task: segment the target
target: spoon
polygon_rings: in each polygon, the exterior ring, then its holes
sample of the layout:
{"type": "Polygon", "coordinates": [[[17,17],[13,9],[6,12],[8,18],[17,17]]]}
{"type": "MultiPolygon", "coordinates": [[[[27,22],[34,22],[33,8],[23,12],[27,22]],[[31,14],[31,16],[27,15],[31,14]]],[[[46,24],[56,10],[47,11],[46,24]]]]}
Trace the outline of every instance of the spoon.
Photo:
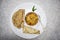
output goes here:
{"type": "Polygon", "coordinates": [[[39,21],[44,31],[46,28],[45,29],[43,24],[42,24],[40,15],[38,15],[39,21]]]}

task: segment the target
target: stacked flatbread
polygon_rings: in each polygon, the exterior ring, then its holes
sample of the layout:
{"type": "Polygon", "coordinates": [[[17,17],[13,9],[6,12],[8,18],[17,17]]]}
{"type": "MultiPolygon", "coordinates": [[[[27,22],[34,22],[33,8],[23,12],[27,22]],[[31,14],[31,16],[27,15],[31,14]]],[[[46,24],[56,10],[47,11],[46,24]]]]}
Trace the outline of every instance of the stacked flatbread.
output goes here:
{"type": "Polygon", "coordinates": [[[12,21],[15,27],[20,28],[21,28],[21,24],[23,21],[23,17],[25,13],[25,10],[23,9],[19,9],[18,11],[14,13],[12,17],[12,21]]]}
{"type": "Polygon", "coordinates": [[[30,27],[24,26],[23,31],[23,33],[32,34],[40,34],[40,31],[32,28],[30,27]]]}

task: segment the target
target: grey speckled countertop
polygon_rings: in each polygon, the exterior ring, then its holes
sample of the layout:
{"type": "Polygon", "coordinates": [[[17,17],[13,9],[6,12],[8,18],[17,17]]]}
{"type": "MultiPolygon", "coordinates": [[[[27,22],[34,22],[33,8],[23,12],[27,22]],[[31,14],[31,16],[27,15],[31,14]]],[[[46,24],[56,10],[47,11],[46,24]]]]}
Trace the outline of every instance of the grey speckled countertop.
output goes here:
{"type": "Polygon", "coordinates": [[[23,2],[27,1],[26,2],[30,1],[28,2],[32,1],[35,2],[33,1],[37,2],[35,1],[41,1],[36,3],[40,3],[40,4],[43,8],[46,14],[47,18],[47,27],[45,32],[44,32],[39,36],[33,39],[24,39],[17,36],[15,34],[9,27],[9,23],[8,25],[9,21],[8,19],[10,18],[7,19],[8,16],[6,16],[7,12],[9,16],[11,14],[9,14],[12,10],[10,9],[12,9],[16,6],[22,2],[19,0],[0,0],[0,40],[60,40],[60,0],[22,0],[23,2]],[[6,27],[6,25],[7,25],[7,26],[6,27]]]}

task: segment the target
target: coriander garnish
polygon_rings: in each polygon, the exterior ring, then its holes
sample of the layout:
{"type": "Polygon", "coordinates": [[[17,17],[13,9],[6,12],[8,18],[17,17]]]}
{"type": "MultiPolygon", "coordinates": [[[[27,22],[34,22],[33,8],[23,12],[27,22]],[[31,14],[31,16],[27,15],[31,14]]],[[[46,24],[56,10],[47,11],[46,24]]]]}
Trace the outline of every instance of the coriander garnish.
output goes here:
{"type": "Polygon", "coordinates": [[[33,13],[36,9],[35,6],[33,6],[32,9],[33,13]]]}

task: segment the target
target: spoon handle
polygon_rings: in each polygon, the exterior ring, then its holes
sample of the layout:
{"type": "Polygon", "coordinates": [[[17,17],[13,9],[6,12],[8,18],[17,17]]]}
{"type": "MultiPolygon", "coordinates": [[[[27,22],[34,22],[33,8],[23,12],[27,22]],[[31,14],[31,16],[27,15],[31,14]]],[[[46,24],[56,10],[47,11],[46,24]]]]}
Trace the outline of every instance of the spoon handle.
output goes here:
{"type": "Polygon", "coordinates": [[[39,21],[43,29],[44,31],[45,29],[45,28],[41,21],[41,18],[38,14],[39,21]]]}

